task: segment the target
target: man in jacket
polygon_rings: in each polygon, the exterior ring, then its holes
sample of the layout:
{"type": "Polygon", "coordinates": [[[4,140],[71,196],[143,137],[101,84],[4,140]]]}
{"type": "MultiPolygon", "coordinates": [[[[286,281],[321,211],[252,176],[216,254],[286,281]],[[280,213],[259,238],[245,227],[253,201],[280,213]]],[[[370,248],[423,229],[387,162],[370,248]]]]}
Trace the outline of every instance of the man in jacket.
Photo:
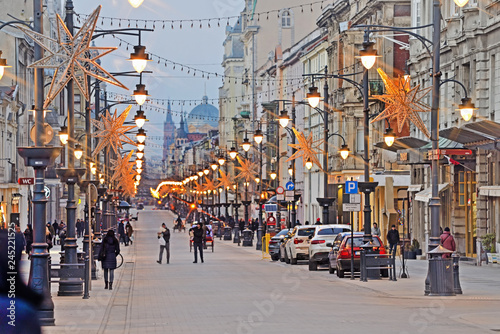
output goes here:
{"type": "Polygon", "coordinates": [[[205,237],[205,233],[201,223],[200,221],[193,230],[193,236],[194,256],[194,262],[192,263],[197,263],[197,250],[199,250],[200,255],[201,263],[204,263],[203,254],[203,240],[205,237]]]}
{"type": "Polygon", "coordinates": [[[389,244],[389,253],[395,254],[397,249],[397,246],[400,240],[400,238],[398,230],[396,229],[396,225],[392,225],[391,229],[387,234],[387,240],[389,244]]]}
{"type": "MultiPolygon", "coordinates": [[[[441,234],[440,239],[441,245],[445,248],[449,250],[454,252],[456,250],[456,246],[454,238],[451,234],[450,231],[449,227],[445,227],[444,232],[441,234]]],[[[448,258],[452,255],[450,254],[443,254],[442,258],[448,258]]]]}
{"type": "Polygon", "coordinates": [[[159,261],[158,259],[157,263],[161,264],[162,262],[163,251],[166,250],[166,254],[167,264],[169,264],[170,252],[169,248],[170,232],[165,223],[163,223],[161,228],[159,232],[158,233],[158,239],[160,246],[159,261]]]}

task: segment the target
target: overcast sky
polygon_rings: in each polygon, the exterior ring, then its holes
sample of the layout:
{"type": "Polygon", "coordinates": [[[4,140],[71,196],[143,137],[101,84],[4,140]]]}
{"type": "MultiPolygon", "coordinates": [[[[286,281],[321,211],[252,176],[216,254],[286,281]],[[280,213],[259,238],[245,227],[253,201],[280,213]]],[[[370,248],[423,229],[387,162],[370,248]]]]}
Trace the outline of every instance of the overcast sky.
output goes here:
{"type": "MultiPolygon", "coordinates": [[[[217,28],[217,21],[212,21],[210,29],[203,22],[203,29],[199,29],[199,22],[195,23],[193,29],[190,22],[185,22],[180,30],[177,23],[174,30],[168,25],[163,29],[161,24],[157,22],[155,32],[143,32],[141,44],[146,46],[146,51],[170,60],[208,71],[222,73],[223,42],[225,37],[226,21],[217,28]]],[[[97,0],[74,0],[75,12],[79,14],[89,14],[101,4],[101,17],[160,20],[165,19],[195,19],[238,15],[244,6],[244,0],[145,0],[139,8],[135,9],[125,0],[111,0],[107,1],[97,0]]],[[[156,60],[148,63],[146,70],[151,70],[154,74],[145,74],[143,80],[151,97],[169,99],[202,99],[205,89],[209,98],[218,98],[218,89],[222,83],[221,78],[202,79],[199,73],[193,78],[192,72],[188,75],[185,70],[181,72],[179,66],[174,70],[170,63],[166,68],[163,61],[159,65],[156,60]]],[[[110,72],[133,71],[131,63],[126,60],[134,50],[130,46],[128,51],[123,43],[118,50],[101,58],[103,67],[110,72]]],[[[146,115],[150,122],[144,126],[149,136],[162,136],[164,116],[163,112],[147,111],[146,115]]],[[[137,78],[116,77],[128,87],[129,91],[114,86],[108,85],[107,91],[130,95],[140,80],[137,78]]],[[[96,46],[119,46],[119,41],[111,37],[105,37],[96,39],[96,46]]],[[[103,26],[100,19],[97,28],[110,29],[118,29],[118,22],[114,21],[112,27],[106,19],[103,26]]],[[[146,154],[161,154],[161,149],[147,145],[146,154]]],[[[120,36],[133,45],[138,44],[138,38],[134,36],[120,36]]],[[[162,145],[162,140],[148,140],[150,144],[162,145]]],[[[181,107],[177,103],[171,107],[175,111],[180,111],[181,107]]],[[[194,106],[184,105],[184,111],[190,111],[194,106]]],[[[129,117],[133,117],[137,108],[133,107],[129,117]]],[[[128,22],[122,21],[121,28],[127,28],[128,22]]],[[[179,118],[174,116],[174,120],[178,122],[179,118]]],[[[144,28],[144,22],[138,26],[144,28]]],[[[148,24],[148,28],[152,28],[152,24],[148,24]]],[[[136,27],[133,22],[130,27],[136,27]]],[[[75,26],[81,25],[76,21],[75,26]]],[[[213,104],[218,108],[217,102],[213,104]]]]}

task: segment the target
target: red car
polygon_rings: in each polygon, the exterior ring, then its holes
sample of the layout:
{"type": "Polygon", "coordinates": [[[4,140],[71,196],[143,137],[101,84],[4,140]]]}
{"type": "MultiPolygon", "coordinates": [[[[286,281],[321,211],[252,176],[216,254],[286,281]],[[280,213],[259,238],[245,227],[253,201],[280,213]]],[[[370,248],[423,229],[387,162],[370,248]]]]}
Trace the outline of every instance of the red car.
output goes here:
{"type": "MultiPolygon", "coordinates": [[[[329,271],[331,275],[336,271],[338,277],[343,279],[345,272],[351,272],[351,232],[339,233],[331,246],[333,247],[328,256],[329,260],[329,271]]],[[[363,240],[364,232],[355,232],[354,235],[353,245],[354,255],[354,272],[360,272],[360,258],[361,250],[360,246],[364,244],[363,240]]],[[[386,254],[386,251],[381,240],[378,236],[372,236],[374,246],[374,250],[378,250],[380,254],[386,254]]],[[[388,277],[388,269],[383,269],[381,273],[383,277],[388,277]]]]}

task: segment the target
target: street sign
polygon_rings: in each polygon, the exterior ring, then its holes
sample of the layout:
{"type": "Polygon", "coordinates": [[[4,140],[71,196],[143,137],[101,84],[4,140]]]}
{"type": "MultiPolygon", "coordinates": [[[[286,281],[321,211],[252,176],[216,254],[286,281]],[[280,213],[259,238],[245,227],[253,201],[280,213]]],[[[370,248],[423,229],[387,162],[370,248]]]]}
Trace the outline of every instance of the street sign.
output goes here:
{"type": "Polygon", "coordinates": [[[345,191],[346,194],[357,194],[358,192],[358,182],[356,181],[346,181],[345,186],[346,190],[345,191]]]}
{"type": "Polygon", "coordinates": [[[361,202],[361,195],[359,194],[350,194],[349,197],[349,203],[354,204],[360,204],[361,202]]]}
{"type": "Polygon", "coordinates": [[[282,194],[277,194],[277,199],[278,201],[282,201],[285,200],[285,196],[282,194]]]}
{"type": "Polygon", "coordinates": [[[286,190],[290,190],[288,191],[294,190],[294,183],[290,181],[286,183],[286,190]]]}
{"type": "Polygon", "coordinates": [[[293,197],[295,194],[296,193],[292,190],[293,191],[288,191],[288,189],[285,193],[285,196],[289,197],[293,197]]]}
{"type": "Polygon", "coordinates": [[[284,189],[282,186],[280,186],[276,188],[276,193],[279,194],[283,194],[285,190],[284,189]]]}
{"type": "Polygon", "coordinates": [[[44,188],[45,193],[45,197],[48,198],[50,197],[50,188],[46,186],[44,188]]]}
{"type": "Polygon", "coordinates": [[[358,203],[343,203],[343,211],[350,212],[357,212],[361,211],[361,205],[358,203]]]}
{"type": "Polygon", "coordinates": [[[289,202],[293,202],[294,200],[294,196],[286,196],[285,199],[285,201],[289,202]]]}
{"type": "Polygon", "coordinates": [[[18,184],[23,185],[33,185],[34,183],[34,178],[26,177],[24,178],[19,178],[18,180],[18,184]]]}

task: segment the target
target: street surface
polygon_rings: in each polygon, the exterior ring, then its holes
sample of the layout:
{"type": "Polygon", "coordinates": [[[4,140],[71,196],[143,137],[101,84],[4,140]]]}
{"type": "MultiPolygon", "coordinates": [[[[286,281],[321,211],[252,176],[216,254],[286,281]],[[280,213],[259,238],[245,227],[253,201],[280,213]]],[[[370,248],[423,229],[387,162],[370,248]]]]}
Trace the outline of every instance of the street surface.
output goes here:
{"type": "Polygon", "coordinates": [[[309,272],[305,261],[294,267],[265,259],[252,247],[244,248],[230,242],[216,239],[214,253],[209,249],[204,252],[205,263],[193,264],[193,253],[189,253],[188,232],[173,233],[172,227],[175,216],[169,211],[155,211],[147,209],[139,213],[139,220],[134,224],[135,240],[132,246],[121,248],[126,263],[115,272],[115,282],[113,291],[104,290],[104,280],[93,281],[89,300],[84,300],[80,297],[57,297],[57,284],[51,285],[55,309],[56,327],[43,327],[43,333],[226,333],[389,333],[491,333],[500,331],[500,265],[477,267],[462,264],[461,272],[463,295],[454,297],[424,297],[423,292],[427,261],[409,261],[409,279],[400,279],[396,282],[385,280],[362,282],[358,280],[340,279],[324,270],[309,272]],[[166,222],[171,231],[171,264],[157,264],[159,247],[156,234],[162,222],[166,222]]]}

